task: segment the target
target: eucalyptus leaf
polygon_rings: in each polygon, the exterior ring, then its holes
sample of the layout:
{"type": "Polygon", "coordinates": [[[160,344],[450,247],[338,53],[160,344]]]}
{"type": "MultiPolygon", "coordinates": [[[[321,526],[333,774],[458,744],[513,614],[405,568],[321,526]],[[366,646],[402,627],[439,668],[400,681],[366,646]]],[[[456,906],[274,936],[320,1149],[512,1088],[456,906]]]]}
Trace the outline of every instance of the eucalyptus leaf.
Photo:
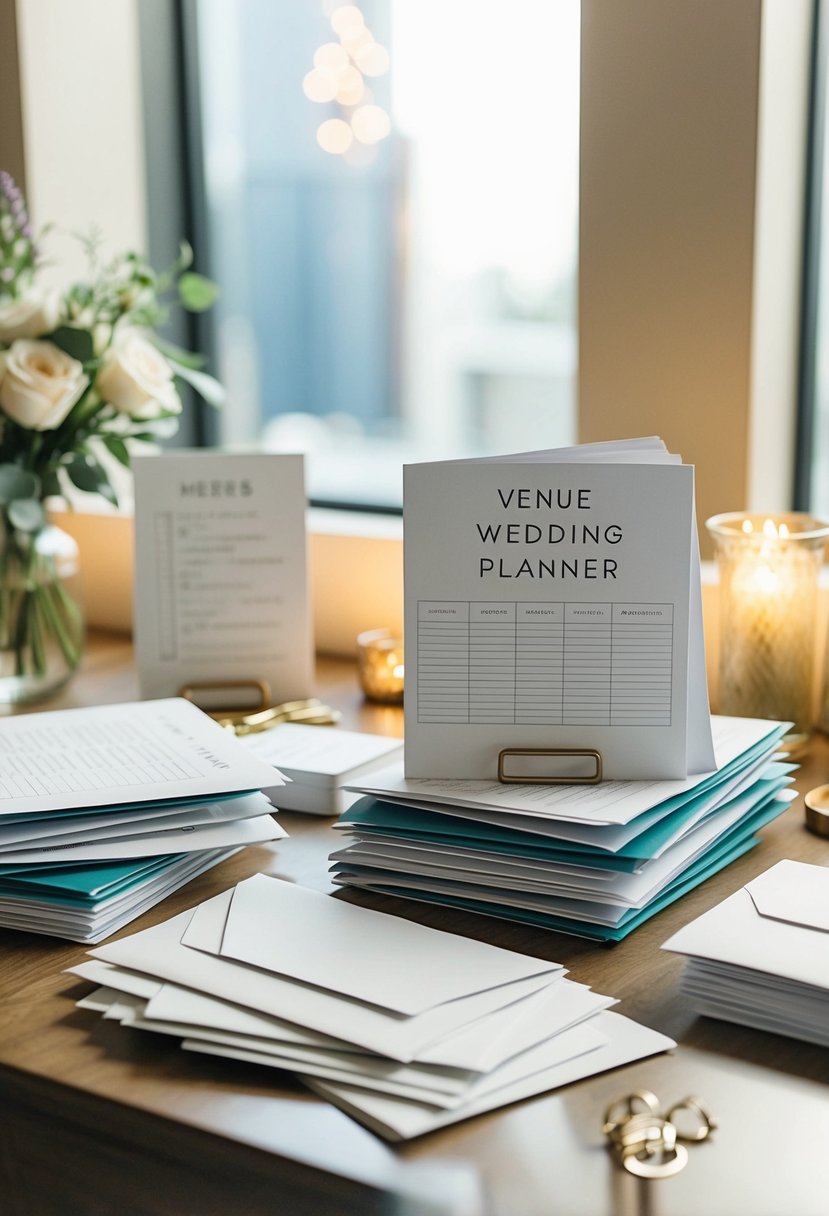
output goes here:
{"type": "Polygon", "coordinates": [[[91,362],[94,358],[93,338],[89,331],[69,326],[61,326],[49,336],[51,341],[67,354],[85,364],[91,362]]]}
{"type": "Polygon", "coordinates": [[[219,294],[219,289],[215,283],[203,276],[194,272],[187,272],[181,276],[178,282],[178,289],[180,302],[188,311],[199,312],[204,311],[214,304],[219,294]]]}
{"type": "Polygon", "coordinates": [[[97,493],[101,492],[101,483],[107,480],[103,470],[96,460],[89,455],[74,454],[65,467],[66,471],[71,481],[77,488],[87,492],[97,493]]]}
{"type": "Polygon", "coordinates": [[[103,435],[103,442],[106,448],[124,467],[129,468],[131,461],[129,451],[122,439],[114,435],[103,435]]]}
{"type": "Polygon", "coordinates": [[[63,489],[57,473],[54,469],[49,469],[42,475],[42,487],[41,491],[43,498],[58,496],[63,496],[63,489]]]}
{"type": "Polygon", "coordinates": [[[41,491],[39,478],[33,473],[23,469],[14,464],[1,464],[0,469],[0,505],[5,505],[16,499],[38,499],[41,491]]]}
{"type": "Polygon", "coordinates": [[[8,505],[7,512],[10,523],[18,530],[29,533],[38,532],[45,525],[46,517],[42,504],[35,498],[20,498],[14,500],[8,505]]]}
{"type": "Polygon", "coordinates": [[[158,349],[170,360],[177,365],[198,370],[204,366],[205,358],[200,354],[187,351],[173,343],[159,337],[155,336],[153,340],[158,349]]]}
{"type": "Polygon", "coordinates": [[[177,377],[191,386],[207,403],[215,408],[221,408],[225,401],[225,391],[222,385],[210,375],[202,371],[184,366],[171,358],[169,361],[177,377]]]}

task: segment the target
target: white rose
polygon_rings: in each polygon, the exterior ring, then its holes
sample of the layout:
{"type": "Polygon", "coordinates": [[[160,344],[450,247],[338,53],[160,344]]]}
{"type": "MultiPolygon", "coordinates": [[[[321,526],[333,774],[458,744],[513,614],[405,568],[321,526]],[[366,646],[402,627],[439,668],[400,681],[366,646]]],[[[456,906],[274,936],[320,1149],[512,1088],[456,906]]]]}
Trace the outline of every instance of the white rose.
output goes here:
{"type": "Polygon", "coordinates": [[[87,387],[88,380],[79,361],[72,358],[51,342],[41,340],[17,339],[0,359],[0,408],[16,422],[27,428],[42,431],[55,429],[59,426],[87,387]]]}
{"type": "Polygon", "coordinates": [[[33,292],[23,297],[0,305],[0,344],[7,345],[20,338],[37,338],[54,330],[59,322],[61,310],[60,297],[56,291],[43,296],[33,292]]]}
{"type": "Polygon", "coordinates": [[[139,420],[153,420],[163,413],[177,413],[181,411],[181,402],[175,387],[172,368],[155,346],[135,330],[126,330],[117,338],[115,343],[106,353],[96,381],[96,387],[102,399],[119,411],[139,420]]]}

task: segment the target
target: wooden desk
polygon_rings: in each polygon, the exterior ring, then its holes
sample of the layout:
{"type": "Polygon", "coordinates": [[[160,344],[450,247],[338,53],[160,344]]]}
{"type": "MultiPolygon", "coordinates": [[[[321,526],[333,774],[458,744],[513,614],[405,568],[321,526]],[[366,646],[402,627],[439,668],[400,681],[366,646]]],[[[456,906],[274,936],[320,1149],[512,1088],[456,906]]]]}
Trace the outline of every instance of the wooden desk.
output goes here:
{"type": "MultiPolygon", "coordinates": [[[[611,949],[535,929],[382,897],[350,896],[361,903],[565,963],[574,979],[621,998],[620,1011],[673,1036],[678,1050],[456,1126],[394,1149],[280,1073],[228,1061],[188,1056],[174,1040],[127,1030],[73,1006],[88,987],[61,971],[84,957],[83,947],[0,929],[0,1111],[0,1211],[5,1216],[255,1216],[261,1213],[461,1213],[465,1216],[593,1216],[645,1213],[655,1216],[825,1216],[829,1209],[829,1051],[692,1015],[676,992],[681,960],[658,949],[672,932],[784,856],[829,865],[829,843],[806,833],[800,799],[764,832],[762,845],[640,928],[626,941],[611,949]],[[686,1171],[661,1183],[641,1183],[611,1165],[600,1129],[602,1111],[611,1099],[644,1085],[668,1103],[696,1093],[718,1114],[721,1126],[712,1142],[692,1148],[686,1171]],[[483,1209],[473,1201],[476,1184],[486,1196],[483,1209]]],[[[210,872],[122,931],[126,934],[172,915],[261,870],[328,891],[326,858],[337,839],[326,820],[282,813],[290,840],[249,849],[210,872]]],[[[137,695],[128,641],[101,636],[93,641],[84,670],[55,705],[103,703],[137,695]]],[[[401,711],[363,705],[350,664],[331,660],[319,664],[319,693],[343,708],[346,725],[401,734],[401,711]]],[[[801,790],[829,780],[829,745],[818,739],[800,777],[801,790]]]]}

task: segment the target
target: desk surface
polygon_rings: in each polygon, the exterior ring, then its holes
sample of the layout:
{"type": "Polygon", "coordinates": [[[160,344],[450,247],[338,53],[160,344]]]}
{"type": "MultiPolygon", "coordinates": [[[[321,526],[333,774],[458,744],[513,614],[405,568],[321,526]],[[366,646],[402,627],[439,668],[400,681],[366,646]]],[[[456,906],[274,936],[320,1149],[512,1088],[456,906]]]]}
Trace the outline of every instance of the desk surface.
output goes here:
{"type": "MultiPolygon", "coordinates": [[[[0,1097],[5,1116],[0,1145],[0,1210],[13,1216],[130,1216],[289,1213],[445,1212],[513,1216],[649,1213],[661,1216],[782,1216],[829,1212],[829,1051],[708,1019],[695,1018],[677,994],[681,960],[658,949],[671,933],[783,857],[829,864],[829,844],[805,832],[801,799],[766,830],[758,847],[612,948],[478,916],[374,896],[350,895],[357,902],[566,964],[573,978],[619,998],[622,1012],[677,1039],[678,1050],[472,1120],[394,1149],[281,1073],[228,1061],[188,1056],[171,1039],[129,1031],[73,1006],[88,987],[62,971],[85,956],[82,946],[0,930],[0,1097]],[[693,1092],[719,1116],[720,1128],[712,1141],[692,1149],[687,1169],[672,1179],[645,1184],[616,1170],[605,1151],[599,1122],[608,1101],[641,1086],[652,1090],[668,1105],[693,1092]],[[483,1209],[472,1199],[478,1185],[485,1196],[483,1209]]],[[[158,922],[260,870],[327,891],[327,855],[338,841],[328,821],[282,812],[289,840],[244,850],[123,930],[122,935],[158,922]]],[[[133,699],[137,694],[128,641],[101,635],[92,642],[83,672],[50,708],[133,699]]],[[[343,709],[345,725],[401,735],[402,711],[363,704],[349,663],[326,659],[318,669],[318,693],[343,709]]],[[[829,744],[817,739],[799,777],[800,790],[829,780],[829,744]]]]}

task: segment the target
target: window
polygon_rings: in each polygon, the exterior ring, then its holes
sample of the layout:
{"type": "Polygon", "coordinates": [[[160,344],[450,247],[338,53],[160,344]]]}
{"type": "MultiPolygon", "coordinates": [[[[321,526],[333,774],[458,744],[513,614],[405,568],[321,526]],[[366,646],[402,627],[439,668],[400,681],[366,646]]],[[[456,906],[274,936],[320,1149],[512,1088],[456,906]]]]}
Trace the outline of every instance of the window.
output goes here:
{"type": "Polygon", "coordinates": [[[816,5],[812,68],[811,117],[808,195],[806,221],[800,383],[800,407],[796,481],[796,506],[824,518],[829,517],[829,238],[829,193],[826,176],[829,160],[826,87],[829,64],[829,32],[825,3],[816,5]]]}
{"type": "Polygon", "coordinates": [[[364,0],[360,8],[313,0],[196,0],[187,10],[197,52],[193,60],[201,166],[194,183],[203,204],[202,262],[223,286],[211,333],[217,372],[228,388],[230,405],[219,418],[220,442],[308,452],[309,495],[317,501],[399,506],[402,462],[567,444],[575,435],[575,292],[578,170],[579,8],[578,0],[515,0],[508,5],[478,0],[364,0]],[[342,152],[321,147],[330,138],[343,140],[342,152]]]}

